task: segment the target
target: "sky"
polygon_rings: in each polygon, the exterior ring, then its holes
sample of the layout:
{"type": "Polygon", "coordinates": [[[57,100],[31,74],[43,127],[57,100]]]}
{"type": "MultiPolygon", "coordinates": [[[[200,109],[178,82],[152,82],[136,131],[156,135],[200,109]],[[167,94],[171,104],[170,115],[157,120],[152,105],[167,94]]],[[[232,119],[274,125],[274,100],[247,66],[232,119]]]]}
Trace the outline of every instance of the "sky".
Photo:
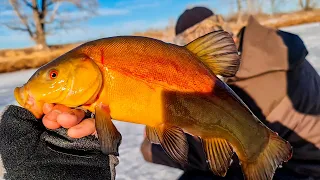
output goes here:
{"type": "MultiPolygon", "coordinates": [[[[55,44],[70,43],[82,41],[87,41],[100,38],[121,35],[130,35],[134,32],[140,31],[144,31],[151,28],[159,29],[164,28],[168,25],[170,20],[175,22],[181,13],[187,9],[196,6],[206,6],[216,13],[226,15],[236,11],[236,0],[151,0],[99,0],[99,7],[93,11],[97,14],[92,17],[83,21],[74,21],[67,29],[57,29],[47,36],[47,44],[55,44]]],[[[21,48],[33,46],[34,44],[26,32],[10,30],[0,24],[0,49],[21,48]]],[[[85,17],[86,13],[82,11],[78,11],[68,4],[59,4],[58,10],[69,10],[61,14],[56,18],[67,18],[71,20],[74,18],[85,17]]],[[[7,21],[20,22],[18,21],[12,21],[17,17],[11,9],[0,9],[0,22],[7,21]]],[[[282,11],[289,11],[297,8],[297,3],[292,0],[282,0],[283,2],[278,4],[282,11]]],[[[269,1],[264,1],[263,8],[265,12],[270,12],[270,6],[269,1]]],[[[245,9],[245,3],[243,5],[245,9]]]]}

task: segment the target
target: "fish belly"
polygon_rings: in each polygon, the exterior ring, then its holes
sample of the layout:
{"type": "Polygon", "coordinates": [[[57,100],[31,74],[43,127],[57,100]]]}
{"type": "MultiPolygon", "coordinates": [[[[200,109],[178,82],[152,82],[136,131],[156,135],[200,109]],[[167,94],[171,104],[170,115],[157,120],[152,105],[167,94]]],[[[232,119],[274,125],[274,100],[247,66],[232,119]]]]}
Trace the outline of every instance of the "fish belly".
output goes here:
{"type": "Polygon", "coordinates": [[[104,104],[109,106],[112,119],[127,122],[139,124],[144,124],[153,127],[163,123],[163,108],[161,97],[162,91],[163,89],[141,81],[135,79],[122,74],[116,71],[107,70],[104,78],[105,82],[98,101],[104,104]]]}
{"type": "Polygon", "coordinates": [[[198,136],[203,139],[216,138],[221,138],[225,139],[230,143],[240,159],[247,160],[256,158],[265,147],[268,142],[269,136],[267,128],[256,120],[255,117],[243,109],[239,103],[231,97],[220,97],[212,95],[190,93],[164,92],[165,102],[164,113],[165,122],[172,124],[172,125],[181,127],[184,131],[196,136],[198,136]]]}

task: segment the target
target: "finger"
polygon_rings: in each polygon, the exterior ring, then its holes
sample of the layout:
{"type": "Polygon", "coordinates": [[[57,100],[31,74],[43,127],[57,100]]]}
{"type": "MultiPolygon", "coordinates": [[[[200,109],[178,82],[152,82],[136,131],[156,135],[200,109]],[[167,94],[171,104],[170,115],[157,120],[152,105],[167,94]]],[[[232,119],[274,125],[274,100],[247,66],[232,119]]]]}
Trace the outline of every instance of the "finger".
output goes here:
{"type": "Polygon", "coordinates": [[[72,110],[68,107],[63,105],[57,105],[51,106],[54,104],[47,104],[43,106],[43,111],[47,113],[45,115],[42,120],[42,121],[45,127],[49,128],[50,129],[55,129],[60,127],[60,125],[57,121],[57,119],[58,115],[62,113],[62,112],[66,112],[72,110]]]}
{"type": "Polygon", "coordinates": [[[93,135],[97,137],[98,139],[96,128],[95,131],[90,135],[93,135]]]}
{"type": "Polygon", "coordinates": [[[52,109],[54,106],[54,104],[45,103],[43,106],[43,112],[44,114],[48,114],[52,109]]]}
{"type": "Polygon", "coordinates": [[[45,127],[49,129],[56,129],[60,127],[60,124],[56,121],[57,117],[60,113],[59,111],[55,110],[54,110],[50,112],[43,117],[42,121],[45,127]]]}
{"type": "Polygon", "coordinates": [[[59,105],[55,105],[52,109],[53,110],[57,110],[61,112],[61,113],[66,112],[72,111],[71,110],[71,108],[67,107],[68,106],[57,104],[59,105]]]}
{"type": "Polygon", "coordinates": [[[77,109],[71,109],[70,111],[59,114],[57,118],[57,121],[62,127],[67,128],[71,128],[73,126],[77,125],[85,116],[85,112],[83,110],[77,109]]]}
{"type": "Polygon", "coordinates": [[[147,129],[144,129],[144,132],[143,135],[145,139],[147,137],[146,130],[147,129]]]}
{"type": "Polygon", "coordinates": [[[73,138],[80,138],[93,134],[95,131],[95,120],[93,118],[89,118],[84,120],[77,125],[72,127],[69,129],[68,130],[68,136],[69,136],[73,138]]]}
{"type": "Polygon", "coordinates": [[[152,162],[152,144],[149,140],[148,141],[145,137],[140,147],[140,150],[144,158],[147,162],[152,162]]]}
{"type": "Polygon", "coordinates": [[[63,105],[58,104],[58,105],[51,104],[49,103],[45,103],[43,107],[43,110],[44,114],[48,114],[49,112],[53,110],[57,110],[61,112],[66,112],[72,110],[68,107],[63,105]]]}

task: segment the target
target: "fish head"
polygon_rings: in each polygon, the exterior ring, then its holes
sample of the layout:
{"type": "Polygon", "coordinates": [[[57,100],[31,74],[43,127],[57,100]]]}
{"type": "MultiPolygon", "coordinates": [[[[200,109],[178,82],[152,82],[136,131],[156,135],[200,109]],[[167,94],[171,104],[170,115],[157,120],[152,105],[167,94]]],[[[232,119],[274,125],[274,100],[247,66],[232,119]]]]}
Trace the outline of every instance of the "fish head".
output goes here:
{"type": "Polygon", "coordinates": [[[94,102],[100,91],[102,84],[102,74],[98,66],[91,58],[84,54],[66,53],[68,54],[63,55],[43,66],[39,68],[23,86],[15,88],[14,93],[15,98],[20,105],[30,111],[36,118],[40,118],[43,114],[42,107],[44,103],[48,103],[61,104],[70,107],[76,107],[85,104],[89,104],[94,102]]]}

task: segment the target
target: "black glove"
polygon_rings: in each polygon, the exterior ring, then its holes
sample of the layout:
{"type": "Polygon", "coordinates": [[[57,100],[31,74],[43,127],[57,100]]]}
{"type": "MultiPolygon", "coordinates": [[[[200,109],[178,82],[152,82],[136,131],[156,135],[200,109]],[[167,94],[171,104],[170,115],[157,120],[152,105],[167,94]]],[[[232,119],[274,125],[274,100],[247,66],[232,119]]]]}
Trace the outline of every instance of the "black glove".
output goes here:
{"type": "Polygon", "coordinates": [[[47,130],[43,125],[41,120],[37,120],[28,110],[11,104],[3,113],[0,124],[0,150],[1,156],[6,173],[4,177],[6,179],[78,179],[114,179],[114,166],[118,164],[117,158],[112,157],[102,154],[98,141],[93,135],[78,139],[73,139],[67,136],[65,128],[60,128],[56,130],[47,130]]]}

